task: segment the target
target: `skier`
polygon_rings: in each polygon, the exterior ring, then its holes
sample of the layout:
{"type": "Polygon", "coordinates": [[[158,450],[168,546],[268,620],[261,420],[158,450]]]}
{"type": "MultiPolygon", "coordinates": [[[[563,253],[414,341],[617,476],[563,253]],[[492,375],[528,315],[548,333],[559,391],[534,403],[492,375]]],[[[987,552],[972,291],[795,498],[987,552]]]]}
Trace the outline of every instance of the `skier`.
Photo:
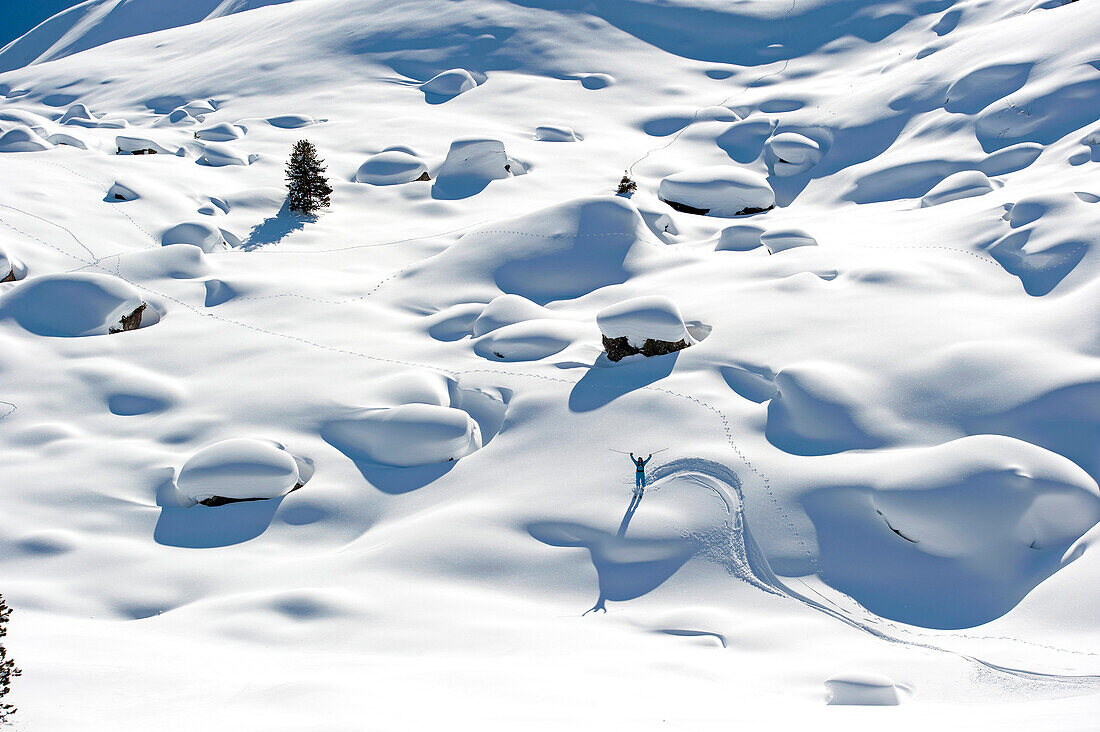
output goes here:
{"type": "Polygon", "coordinates": [[[636,467],[636,481],[635,492],[637,493],[646,487],[646,480],[644,470],[645,466],[653,456],[651,454],[643,460],[642,458],[636,458],[632,452],[629,454],[636,467]]]}

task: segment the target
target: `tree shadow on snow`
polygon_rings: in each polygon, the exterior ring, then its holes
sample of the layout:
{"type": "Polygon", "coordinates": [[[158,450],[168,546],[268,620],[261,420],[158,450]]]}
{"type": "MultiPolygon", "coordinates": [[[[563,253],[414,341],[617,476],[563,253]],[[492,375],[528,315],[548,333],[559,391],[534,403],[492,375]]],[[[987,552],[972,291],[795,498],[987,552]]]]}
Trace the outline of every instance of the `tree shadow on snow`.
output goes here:
{"type": "Polygon", "coordinates": [[[615,365],[608,361],[605,354],[601,354],[597,360],[571,391],[568,404],[571,411],[578,412],[593,411],[632,391],[646,387],[668,376],[673,371],[680,351],[669,354],[639,359],[615,365]]]}
{"type": "Polygon", "coordinates": [[[242,247],[245,251],[256,249],[263,246],[278,243],[287,236],[296,231],[304,229],[305,224],[316,220],[316,216],[298,214],[291,211],[288,202],[284,201],[281,207],[275,215],[267,218],[262,222],[251,229],[242,247]]]}

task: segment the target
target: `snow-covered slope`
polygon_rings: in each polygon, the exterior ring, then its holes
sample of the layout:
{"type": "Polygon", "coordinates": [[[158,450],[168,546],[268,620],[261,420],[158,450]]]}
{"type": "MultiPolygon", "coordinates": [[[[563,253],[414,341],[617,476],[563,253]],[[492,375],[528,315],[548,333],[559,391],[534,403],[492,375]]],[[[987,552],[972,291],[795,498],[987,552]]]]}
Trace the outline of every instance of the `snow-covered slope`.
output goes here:
{"type": "Polygon", "coordinates": [[[1100,552],[1100,43],[1098,3],[838,0],[351,1],[90,0],[43,23],[0,53],[0,292],[0,590],[15,610],[6,644],[24,671],[12,694],[25,729],[287,729],[729,727],[870,729],[884,722],[850,706],[897,701],[892,728],[1090,729],[1100,694],[1100,552]],[[688,349],[608,361],[596,315],[659,302],[688,349]],[[315,142],[334,187],[331,208],[312,220],[285,208],[282,167],[297,139],[315,142]],[[654,456],[639,496],[627,453],[654,456]],[[631,197],[613,195],[624,169],[639,187],[631,197]]]}

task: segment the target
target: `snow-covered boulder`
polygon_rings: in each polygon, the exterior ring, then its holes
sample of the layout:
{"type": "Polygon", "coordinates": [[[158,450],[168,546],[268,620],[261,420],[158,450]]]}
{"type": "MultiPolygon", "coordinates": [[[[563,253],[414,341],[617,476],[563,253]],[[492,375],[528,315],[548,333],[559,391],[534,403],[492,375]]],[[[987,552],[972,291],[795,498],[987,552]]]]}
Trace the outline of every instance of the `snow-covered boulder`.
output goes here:
{"type": "Polygon", "coordinates": [[[373,462],[396,467],[410,467],[457,460],[482,448],[482,436],[477,422],[465,410],[433,404],[412,403],[383,409],[366,409],[351,417],[329,423],[324,430],[325,439],[346,453],[362,455],[373,462]]]}
{"type": "Polygon", "coordinates": [[[773,136],[765,144],[766,160],[774,175],[780,177],[796,175],[808,171],[820,162],[822,155],[819,143],[803,135],[792,132],[784,132],[773,136]]]}
{"type": "Polygon", "coordinates": [[[205,141],[222,142],[235,140],[241,138],[243,134],[240,127],[226,122],[222,122],[201,128],[195,133],[197,138],[205,141]]]}
{"type": "Polygon", "coordinates": [[[285,450],[271,442],[245,438],[234,438],[215,443],[198,451],[184,464],[176,481],[178,490],[191,500],[211,507],[231,502],[274,498],[282,496],[300,486],[302,482],[297,461],[285,450]]]}
{"type": "Polygon", "coordinates": [[[760,241],[772,255],[782,251],[800,247],[817,246],[817,240],[804,230],[796,228],[784,228],[782,229],[769,230],[760,235],[760,241]]]}
{"type": "Polygon", "coordinates": [[[87,144],[82,140],[70,134],[60,132],[47,135],[46,140],[52,145],[66,145],[85,150],[87,149],[87,144]]]}
{"type": "Polygon", "coordinates": [[[430,180],[426,163],[415,155],[399,150],[386,150],[370,157],[358,168],[355,177],[356,182],[378,185],[391,185],[430,180]]]}
{"type": "Polygon", "coordinates": [[[205,147],[202,155],[199,159],[201,163],[214,167],[231,166],[236,165],[243,166],[248,165],[250,161],[240,153],[227,145],[216,143],[208,143],[205,147]]]}
{"type": "Polygon", "coordinates": [[[109,189],[105,198],[108,201],[131,201],[140,198],[139,194],[131,188],[119,182],[115,182],[109,189]]]}
{"type": "Polygon", "coordinates": [[[557,142],[572,142],[577,141],[578,137],[574,130],[570,127],[554,125],[542,125],[535,128],[535,140],[557,142]]]}
{"type": "Polygon", "coordinates": [[[711,166],[684,171],[664,178],[659,185],[659,198],[673,208],[683,212],[722,217],[732,217],[765,211],[775,206],[774,193],[767,181],[762,175],[746,169],[733,166],[711,166]]]}
{"type": "Polygon", "coordinates": [[[123,155],[166,154],[173,154],[173,151],[147,138],[123,136],[117,136],[115,139],[117,154],[123,155]]]}
{"type": "Polygon", "coordinates": [[[933,187],[921,200],[921,207],[929,207],[965,198],[983,195],[993,190],[992,183],[984,173],[974,170],[957,172],[948,176],[933,187]]]}
{"type": "Polygon", "coordinates": [[[30,128],[21,126],[12,128],[0,136],[0,152],[33,152],[47,150],[53,147],[44,139],[30,128]]]}
{"type": "Polygon", "coordinates": [[[434,95],[440,97],[453,97],[477,87],[477,82],[469,71],[462,69],[451,69],[440,73],[420,85],[420,89],[427,95],[434,95]]]}
{"type": "Polygon", "coordinates": [[[482,138],[467,138],[453,141],[437,177],[436,186],[447,197],[464,197],[479,192],[492,181],[511,177],[511,162],[508,157],[503,143],[499,140],[482,138]]]}
{"type": "Polygon", "coordinates": [[[0,246],[0,282],[11,282],[25,278],[26,274],[26,267],[21,261],[6,252],[2,246],[0,246]]]}
{"type": "Polygon", "coordinates": [[[84,103],[75,103],[68,107],[58,120],[59,124],[67,124],[85,126],[95,126],[94,123],[103,115],[95,115],[84,103]]]}
{"type": "Polygon", "coordinates": [[[225,250],[240,245],[240,240],[225,230],[202,221],[181,223],[165,231],[161,236],[162,245],[186,244],[198,247],[205,253],[225,250]]]}
{"type": "Polygon", "coordinates": [[[836,675],[825,681],[827,695],[825,704],[834,705],[890,706],[900,704],[899,689],[889,678],[878,674],[861,672],[836,675]]]}
{"type": "Polygon", "coordinates": [[[761,227],[746,224],[727,227],[719,233],[718,242],[715,247],[715,251],[747,251],[761,247],[761,238],[765,230],[761,227]]]}
{"type": "Polygon", "coordinates": [[[617,303],[600,311],[596,319],[608,357],[612,361],[618,361],[627,356],[641,353],[646,356],[660,355],[683,349],[695,343],[688,332],[678,307],[669,299],[662,296],[642,296],[617,303]]]}
{"type": "Polygon", "coordinates": [[[109,334],[133,330],[156,321],[156,317],[143,320],[148,307],[139,291],[124,280],[104,274],[83,272],[45,275],[22,282],[0,298],[0,318],[11,318],[28,331],[42,336],[71,337],[109,334]]]}

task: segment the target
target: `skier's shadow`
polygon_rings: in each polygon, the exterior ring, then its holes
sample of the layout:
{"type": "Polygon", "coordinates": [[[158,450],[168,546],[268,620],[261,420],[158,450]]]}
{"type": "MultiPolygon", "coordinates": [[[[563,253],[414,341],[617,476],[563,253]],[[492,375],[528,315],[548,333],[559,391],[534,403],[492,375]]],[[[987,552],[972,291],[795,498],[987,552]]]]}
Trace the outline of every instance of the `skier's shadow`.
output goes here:
{"type": "Polygon", "coordinates": [[[606,602],[631,600],[646,594],[659,586],[683,566],[697,550],[692,541],[684,539],[640,539],[626,538],[626,532],[644,497],[644,492],[635,492],[615,534],[570,522],[547,521],[534,523],[528,526],[529,533],[536,539],[552,546],[567,547],[583,547],[588,549],[598,576],[600,594],[595,605],[583,614],[595,611],[606,611],[606,602]]]}

